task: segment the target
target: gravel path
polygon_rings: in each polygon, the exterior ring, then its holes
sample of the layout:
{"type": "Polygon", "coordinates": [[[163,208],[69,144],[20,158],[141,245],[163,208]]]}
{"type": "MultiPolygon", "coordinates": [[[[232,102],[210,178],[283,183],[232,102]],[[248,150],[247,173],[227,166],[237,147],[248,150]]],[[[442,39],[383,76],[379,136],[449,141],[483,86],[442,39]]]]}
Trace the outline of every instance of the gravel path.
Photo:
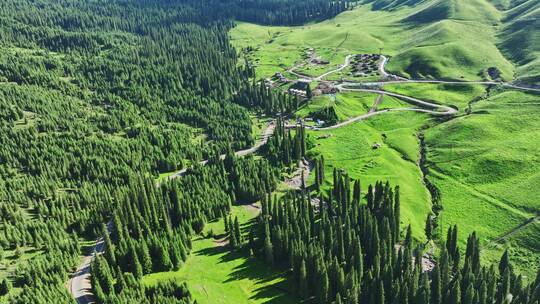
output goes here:
{"type": "MultiPolygon", "coordinates": [[[[268,139],[273,133],[275,129],[275,121],[271,121],[266,127],[263,133],[255,145],[250,148],[243,150],[236,151],[235,154],[238,157],[242,157],[253,153],[257,151],[264,145],[267,143],[268,139]]],[[[169,179],[173,179],[184,175],[189,167],[180,170],[169,176],[169,179]]],[[[204,160],[198,163],[203,166],[208,163],[208,160],[204,160]]],[[[226,154],[219,155],[222,161],[226,156],[226,154]]]]}
{"type": "MultiPolygon", "coordinates": [[[[104,241],[102,237],[97,239],[95,244],[90,255],[84,256],[82,261],[73,275],[69,281],[68,286],[72,295],[79,304],[86,304],[95,303],[95,300],[92,291],[90,276],[90,266],[95,257],[95,255],[99,255],[103,253],[105,249],[105,245],[104,241]]],[[[109,233],[112,227],[112,222],[108,222],[107,227],[109,233]]]]}

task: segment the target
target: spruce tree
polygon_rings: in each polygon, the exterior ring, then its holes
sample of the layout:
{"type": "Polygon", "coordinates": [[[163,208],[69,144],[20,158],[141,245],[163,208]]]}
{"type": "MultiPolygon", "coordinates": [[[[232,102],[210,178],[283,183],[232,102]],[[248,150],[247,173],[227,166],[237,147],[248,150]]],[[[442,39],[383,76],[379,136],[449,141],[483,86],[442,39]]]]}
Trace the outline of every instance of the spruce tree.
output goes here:
{"type": "Polygon", "coordinates": [[[308,287],[307,269],[306,268],[305,262],[302,258],[300,269],[299,278],[299,291],[301,299],[307,299],[310,293],[308,287]]]}
{"type": "Polygon", "coordinates": [[[432,215],[430,214],[428,214],[426,220],[425,229],[425,233],[428,240],[431,240],[433,237],[433,233],[432,229],[433,229],[432,215]]]}
{"type": "Polygon", "coordinates": [[[475,304],[474,300],[475,296],[474,288],[472,284],[473,283],[470,283],[465,292],[465,296],[463,297],[462,304],[475,304]]]}
{"type": "Polygon", "coordinates": [[[312,86],[308,83],[306,87],[306,95],[307,99],[311,99],[313,95],[311,87],[312,86]]]}
{"type": "Polygon", "coordinates": [[[7,278],[5,278],[0,281],[0,296],[1,296],[5,295],[9,293],[11,289],[11,284],[7,278]]]}
{"type": "Polygon", "coordinates": [[[223,218],[225,233],[229,233],[229,225],[228,218],[229,217],[225,216],[223,218]]]}
{"type": "Polygon", "coordinates": [[[158,246],[158,251],[157,264],[156,262],[157,267],[157,271],[167,271],[172,269],[173,267],[168,250],[167,248],[160,244],[158,246]]]}
{"type": "Polygon", "coordinates": [[[269,237],[268,237],[266,238],[265,239],[264,248],[265,258],[266,262],[271,266],[275,265],[274,264],[274,260],[273,247],[269,237]]]}
{"type": "Polygon", "coordinates": [[[240,248],[242,246],[243,240],[242,236],[238,219],[238,217],[235,217],[234,226],[234,231],[236,242],[236,248],[240,248]]]}
{"type": "Polygon", "coordinates": [[[442,299],[442,289],[441,274],[439,269],[440,267],[438,264],[433,270],[432,274],[431,287],[431,304],[436,304],[441,303],[442,299]]]}
{"type": "Polygon", "coordinates": [[[500,282],[498,285],[497,291],[496,304],[506,304],[509,302],[508,299],[509,297],[511,284],[510,279],[511,273],[509,268],[507,267],[504,271],[504,272],[500,278],[500,282]]]}
{"type": "Polygon", "coordinates": [[[461,304],[461,291],[460,287],[461,275],[458,275],[455,279],[452,285],[450,292],[450,299],[449,304],[461,304]]]}
{"type": "Polygon", "coordinates": [[[508,250],[505,250],[500,260],[498,268],[499,270],[499,274],[502,276],[510,265],[508,250]]]}
{"type": "Polygon", "coordinates": [[[400,190],[399,186],[396,186],[394,192],[394,213],[393,211],[394,216],[394,220],[395,224],[394,228],[395,240],[398,241],[400,240],[400,190]]]}
{"type": "Polygon", "coordinates": [[[328,299],[329,299],[330,285],[328,275],[326,271],[327,270],[323,270],[319,277],[320,283],[318,291],[318,297],[319,303],[327,303],[328,299]]]}
{"type": "Polygon", "coordinates": [[[145,241],[142,241],[141,243],[139,256],[141,257],[141,265],[143,269],[143,273],[145,274],[149,274],[152,270],[153,266],[152,261],[152,259],[150,255],[148,247],[145,241]]]}

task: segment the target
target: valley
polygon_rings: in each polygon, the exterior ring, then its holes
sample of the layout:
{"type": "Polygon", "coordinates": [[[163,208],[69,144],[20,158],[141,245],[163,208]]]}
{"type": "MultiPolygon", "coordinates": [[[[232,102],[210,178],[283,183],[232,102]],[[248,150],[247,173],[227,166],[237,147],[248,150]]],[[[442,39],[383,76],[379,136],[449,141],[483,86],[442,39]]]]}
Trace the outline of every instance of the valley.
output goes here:
{"type": "Polygon", "coordinates": [[[535,0],[196,0],[114,0],[102,1],[4,0],[0,7],[0,303],[75,303],[260,304],[265,303],[342,304],[537,304],[540,299],[540,119],[540,3],[535,0]]]}
{"type": "MultiPolygon", "coordinates": [[[[485,258],[491,262],[508,247],[521,262],[519,268],[529,275],[534,275],[534,265],[539,262],[538,247],[520,238],[531,238],[537,225],[538,208],[515,208],[516,200],[532,207],[538,194],[532,194],[526,198],[501,194],[512,192],[518,180],[526,185],[535,181],[535,170],[528,165],[538,163],[537,141],[504,143],[511,138],[519,141],[519,136],[499,137],[520,125],[526,129],[522,136],[537,134],[538,126],[524,117],[538,115],[538,86],[534,83],[524,83],[513,78],[513,65],[497,42],[497,27],[468,17],[461,18],[451,17],[436,24],[411,26],[410,20],[427,14],[427,7],[421,5],[413,8],[404,7],[390,12],[362,6],[324,22],[296,27],[271,27],[240,23],[231,32],[232,41],[256,67],[257,76],[269,79],[279,70],[291,82],[294,78],[313,83],[312,91],[323,82],[336,88],[338,93],[330,95],[333,102],[324,95],[315,97],[296,113],[303,119],[325,112],[338,114],[328,126],[306,124],[316,145],[313,153],[324,155],[328,169],[335,167],[346,169],[353,177],[367,179],[366,185],[375,180],[388,179],[401,186],[408,204],[403,206],[408,223],[412,223],[417,237],[424,240],[423,225],[433,200],[422,181],[420,169],[417,164],[419,145],[416,136],[422,132],[426,136],[428,179],[438,189],[443,210],[439,216],[439,235],[454,223],[464,230],[462,243],[469,232],[478,231],[487,247],[485,258]],[[378,53],[382,51],[388,56],[382,55],[374,74],[353,78],[350,69],[353,53],[378,53]],[[306,49],[324,59],[328,64],[314,64],[303,60],[306,49]],[[406,104],[412,102],[417,108],[385,106],[385,99],[395,97],[406,104]],[[485,173],[496,170],[515,172],[514,178],[500,177],[497,182],[485,173]],[[532,234],[502,236],[525,224],[532,234]],[[377,93],[384,98],[377,111],[369,111],[377,93]],[[500,78],[491,78],[487,72],[491,65],[500,71],[500,78]],[[409,110],[436,115],[431,117],[420,113],[391,113],[397,110],[409,110]],[[509,151],[518,149],[528,155],[527,160],[509,151]],[[396,172],[409,172],[414,175],[396,179],[396,172]],[[367,95],[359,99],[349,95],[355,91],[367,95]],[[392,160],[385,156],[387,149],[398,156],[392,160]],[[482,121],[482,129],[470,129],[476,122],[482,121]],[[410,47],[423,39],[425,46],[418,48],[410,47]],[[371,145],[382,142],[382,147],[372,152],[371,145]],[[484,162],[473,170],[470,165],[480,160],[484,162]],[[437,114],[451,115],[452,119],[438,118],[437,114]],[[457,50],[449,56],[444,55],[454,46],[457,50]],[[473,46],[475,39],[484,45],[480,48],[473,46]],[[515,100],[515,107],[502,100],[515,100]],[[491,220],[485,222],[478,220],[484,215],[491,220]],[[464,179],[464,173],[479,174],[464,179]],[[485,133],[496,129],[499,133],[485,133]],[[442,60],[454,60],[446,64],[442,60]],[[445,52],[436,52],[443,47],[445,52]]],[[[481,0],[470,4],[475,8],[481,0]]],[[[518,79],[531,77],[517,75],[518,79]]],[[[286,84],[276,87],[287,89],[286,84]]]]}

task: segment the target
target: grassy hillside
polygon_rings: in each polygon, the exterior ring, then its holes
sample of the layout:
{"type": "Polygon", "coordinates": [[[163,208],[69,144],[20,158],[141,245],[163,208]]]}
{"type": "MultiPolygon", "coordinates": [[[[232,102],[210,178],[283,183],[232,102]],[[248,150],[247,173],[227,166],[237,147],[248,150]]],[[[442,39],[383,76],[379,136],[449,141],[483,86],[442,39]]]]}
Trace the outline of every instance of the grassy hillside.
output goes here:
{"type": "MultiPolygon", "coordinates": [[[[537,95],[514,92],[504,92],[474,105],[472,115],[462,117],[429,129],[426,133],[430,166],[430,179],[441,191],[443,210],[442,224],[444,228],[454,223],[458,223],[461,230],[465,234],[476,230],[486,242],[503,236],[540,213],[540,205],[537,200],[540,195],[537,185],[540,181],[539,168],[540,155],[537,148],[540,141],[540,124],[537,118],[540,110],[537,95]]],[[[519,240],[531,246],[521,246],[522,253],[515,258],[529,259],[531,256],[536,259],[540,258],[534,246],[539,245],[533,240],[519,240]]],[[[517,235],[510,238],[508,246],[517,235]]]]}
{"type": "MultiPolygon", "coordinates": [[[[430,171],[429,179],[440,191],[444,210],[440,215],[441,230],[455,224],[459,225],[462,246],[468,233],[477,230],[485,247],[485,260],[494,261],[508,247],[521,272],[531,274],[540,257],[534,236],[539,224],[530,221],[540,212],[540,207],[534,199],[540,195],[534,188],[539,181],[538,154],[539,133],[537,95],[508,91],[487,90],[483,85],[417,84],[385,84],[385,90],[457,107],[460,116],[447,122],[433,120],[427,115],[415,113],[398,113],[384,114],[335,130],[309,133],[315,145],[311,152],[324,155],[327,165],[346,169],[353,178],[362,178],[363,186],[376,180],[387,180],[402,187],[404,225],[411,222],[416,238],[424,240],[423,225],[430,208],[430,197],[417,164],[419,147],[416,135],[421,127],[432,127],[425,130],[430,171]],[[372,149],[373,143],[382,143],[381,149],[372,149]],[[470,103],[473,114],[464,115],[470,103]]],[[[343,13],[331,20],[299,27],[270,27],[241,23],[231,31],[232,42],[239,48],[252,47],[245,55],[254,62],[260,77],[268,77],[274,73],[305,62],[305,50],[312,47],[317,55],[331,62],[326,66],[305,66],[298,69],[310,75],[319,75],[340,65],[347,54],[381,52],[390,56],[387,70],[409,78],[431,79],[519,81],[538,84],[538,34],[536,17],[539,11],[537,1],[505,1],[375,0],[343,13]]],[[[348,94],[316,97],[296,114],[307,118],[322,109],[331,109],[339,121],[367,112],[374,101],[367,94],[348,94]]],[[[402,101],[386,98],[379,108],[404,106],[402,101]]],[[[329,77],[341,77],[347,70],[329,77]]]]}
{"type": "Polygon", "coordinates": [[[485,0],[470,0],[466,1],[460,0],[437,0],[433,1],[425,1],[423,5],[419,5],[419,10],[406,18],[406,21],[417,23],[430,23],[448,19],[472,21],[476,21],[487,24],[496,24],[499,22],[501,15],[499,11],[491,4],[485,0]]]}
{"type": "Polygon", "coordinates": [[[485,94],[486,87],[482,85],[475,85],[465,84],[461,85],[451,84],[434,84],[407,83],[403,84],[389,84],[384,86],[384,90],[410,96],[414,96],[423,100],[430,100],[436,103],[455,106],[459,111],[464,111],[472,100],[479,98],[485,94]]]}
{"type": "Polygon", "coordinates": [[[365,5],[343,13],[331,20],[299,27],[271,27],[240,23],[231,32],[232,41],[239,48],[250,46],[254,49],[248,56],[256,64],[259,77],[267,77],[278,71],[282,71],[300,61],[305,49],[311,47],[323,58],[330,61],[327,71],[343,63],[345,55],[355,53],[377,53],[382,49],[383,53],[393,56],[388,66],[389,71],[408,77],[419,78],[438,78],[468,80],[489,79],[486,72],[489,67],[495,67],[500,71],[502,79],[509,81],[514,77],[515,67],[502,53],[497,46],[502,41],[497,37],[498,27],[492,25],[498,23],[502,15],[494,6],[485,1],[478,0],[468,4],[458,0],[451,13],[430,22],[419,22],[422,12],[433,16],[433,6],[453,6],[445,1],[429,1],[413,6],[400,5],[394,10],[377,10],[377,4],[365,5]],[[489,15],[484,18],[477,18],[479,10],[489,15]]]}
{"type": "Polygon", "coordinates": [[[488,79],[487,68],[495,67],[502,72],[502,78],[508,81],[512,79],[514,71],[512,64],[504,57],[496,46],[495,31],[489,26],[471,21],[443,20],[417,28],[404,43],[402,51],[391,59],[388,69],[403,76],[417,79],[422,78],[469,80],[488,79]]]}
{"type": "MultiPolygon", "coordinates": [[[[523,83],[539,84],[540,76],[540,36],[537,31],[540,26],[540,2],[532,0],[513,1],[507,0],[447,0],[417,1],[397,0],[391,1],[377,0],[372,2],[373,8],[377,10],[381,9],[394,12],[398,9],[413,6],[418,8],[403,20],[417,26],[423,24],[427,25],[450,20],[459,23],[463,26],[467,26],[468,30],[460,30],[459,34],[473,34],[477,39],[466,39],[476,44],[471,45],[471,49],[485,48],[486,51],[493,52],[493,46],[497,46],[508,59],[512,60],[517,67],[515,75],[507,74],[505,80],[514,78],[523,83]],[[495,42],[495,45],[484,43],[487,41],[495,42]]],[[[452,28],[457,25],[453,24],[452,28]]]]}
{"type": "Polygon", "coordinates": [[[515,6],[508,10],[505,17],[505,25],[501,31],[499,36],[501,41],[500,45],[506,55],[513,60],[519,65],[517,69],[517,79],[522,82],[540,84],[540,34],[537,32],[540,27],[540,2],[536,1],[526,1],[519,5],[515,6]]]}

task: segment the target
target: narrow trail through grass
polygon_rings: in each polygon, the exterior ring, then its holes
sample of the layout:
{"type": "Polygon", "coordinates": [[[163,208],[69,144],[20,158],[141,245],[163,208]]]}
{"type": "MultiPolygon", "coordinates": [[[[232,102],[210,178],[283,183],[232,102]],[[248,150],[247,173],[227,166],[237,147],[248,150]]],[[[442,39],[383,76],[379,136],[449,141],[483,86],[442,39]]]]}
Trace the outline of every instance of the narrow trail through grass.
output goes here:
{"type": "Polygon", "coordinates": [[[488,249],[498,243],[502,243],[505,239],[509,238],[523,230],[527,229],[529,226],[534,225],[538,223],[540,223],[540,215],[533,218],[527,220],[516,227],[512,228],[510,231],[506,232],[502,235],[490,241],[483,249],[488,249]]]}
{"type": "Polygon", "coordinates": [[[471,195],[477,197],[498,207],[508,212],[520,217],[526,218],[530,218],[534,214],[527,213],[520,210],[511,206],[487,193],[477,189],[472,186],[459,181],[459,180],[449,177],[446,175],[431,168],[430,172],[437,177],[446,180],[467,191],[471,195]]]}

